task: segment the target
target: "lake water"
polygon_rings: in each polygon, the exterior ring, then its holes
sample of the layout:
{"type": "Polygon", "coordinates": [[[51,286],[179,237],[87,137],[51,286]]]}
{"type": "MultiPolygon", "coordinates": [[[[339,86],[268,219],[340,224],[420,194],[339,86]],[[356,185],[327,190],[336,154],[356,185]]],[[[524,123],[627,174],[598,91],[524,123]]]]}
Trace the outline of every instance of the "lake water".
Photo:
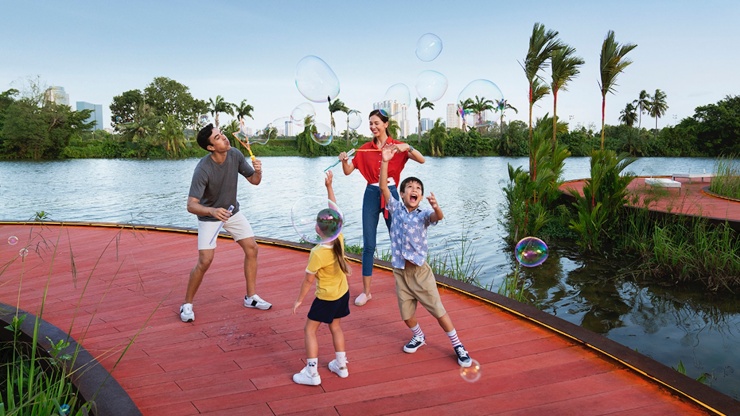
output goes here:
{"type": "MultiPolygon", "coordinates": [[[[740,398],[740,305],[737,297],[710,296],[700,291],[684,291],[652,285],[642,285],[616,273],[615,263],[599,259],[587,259],[552,245],[550,257],[541,267],[524,270],[523,276],[530,282],[529,298],[543,310],[608,337],[674,368],[682,362],[691,378],[707,373],[714,388],[735,398],[740,398]]],[[[43,210],[50,220],[130,223],[195,228],[197,219],[186,211],[186,198],[196,159],[162,161],[84,159],[48,162],[0,162],[0,220],[28,220],[43,210]]],[[[465,241],[476,266],[480,268],[479,283],[495,291],[513,267],[511,256],[504,249],[502,219],[504,196],[502,190],[508,180],[508,165],[527,167],[528,158],[428,158],[424,165],[409,162],[402,176],[415,175],[424,181],[426,193],[433,192],[445,213],[445,220],[429,230],[430,254],[455,256],[461,252],[461,241],[465,241]]],[[[264,175],[262,183],[256,187],[240,180],[238,199],[258,236],[294,241],[299,239],[291,224],[291,209],[305,196],[325,196],[322,171],[337,158],[264,157],[263,162],[264,175]]],[[[348,244],[361,245],[361,204],[365,183],[358,171],[345,177],[337,165],[334,183],[337,200],[345,215],[345,234],[348,244]]],[[[715,159],[692,158],[641,158],[628,169],[641,177],[715,171],[715,159]]],[[[563,180],[589,178],[589,158],[568,158],[563,180]]],[[[381,225],[378,234],[380,251],[389,249],[387,233],[381,225]]]]}

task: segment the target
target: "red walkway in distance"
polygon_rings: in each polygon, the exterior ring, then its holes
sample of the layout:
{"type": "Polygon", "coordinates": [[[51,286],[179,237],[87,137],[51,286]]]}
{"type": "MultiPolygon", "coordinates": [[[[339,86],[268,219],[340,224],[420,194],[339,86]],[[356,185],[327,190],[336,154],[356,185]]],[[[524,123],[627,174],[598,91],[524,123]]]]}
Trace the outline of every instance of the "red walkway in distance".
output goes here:
{"type": "MultiPolygon", "coordinates": [[[[699,179],[675,178],[681,184],[681,188],[655,188],[645,184],[645,177],[638,177],[633,180],[627,189],[639,198],[639,204],[629,204],[636,206],[647,206],[650,210],[668,213],[681,214],[704,217],[715,220],[727,220],[733,223],[740,223],[740,201],[723,198],[711,194],[704,189],[709,186],[709,182],[703,182],[699,179]]],[[[561,185],[560,189],[565,192],[571,189],[578,190],[582,196],[586,179],[568,181],[561,185]]],[[[666,176],[662,178],[671,179],[666,176]]]]}
{"type": "MultiPolygon", "coordinates": [[[[442,279],[439,291],[466,348],[482,367],[482,378],[473,384],[463,380],[448,338],[426,310],[418,313],[429,344],[410,355],[401,351],[410,334],[398,315],[392,273],[379,267],[373,281],[373,300],[363,307],[351,307],[351,315],[343,320],[350,374],[345,380],[337,377],[325,367],[334,355],[327,326],[319,328],[321,387],[294,385],[291,376],[305,365],[303,329],[311,295],[296,316],[291,311],[303,277],[308,253],[262,239],[259,254],[258,294],[275,305],[268,312],[243,308],[244,286],[241,249],[229,239],[221,238],[214,262],[195,299],[196,322],[186,324],[179,320],[178,311],[196,254],[196,235],[191,232],[168,232],[153,229],[44,223],[32,225],[0,223],[1,301],[37,315],[43,302],[43,318],[70,334],[104,365],[145,415],[369,415],[392,414],[476,415],[509,414],[673,415],[724,414],[739,402],[613,342],[545,313],[478,288],[468,287],[470,294],[456,289],[467,286],[442,279]],[[4,242],[8,235],[17,235],[21,241],[13,247],[4,242]],[[21,262],[17,251],[27,245],[29,253],[21,262]],[[540,316],[540,325],[527,316],[540,316]],[[582,333],[576,341],[568,333],[582,333]]],[[[361,289],[360,266],[353,262],[352,295],[361,289]]]]}

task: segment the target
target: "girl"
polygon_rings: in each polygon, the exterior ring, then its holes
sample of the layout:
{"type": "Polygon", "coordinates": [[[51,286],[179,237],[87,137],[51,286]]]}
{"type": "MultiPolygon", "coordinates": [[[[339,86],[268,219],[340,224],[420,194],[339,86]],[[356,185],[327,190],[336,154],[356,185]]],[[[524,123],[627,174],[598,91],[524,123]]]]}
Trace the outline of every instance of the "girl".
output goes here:
{"type": "MultiPolygon", "coordinates": [[[[293,375],[293,381],[299,384],[310,385],[321,385],[321,380],[318,370],[318,345],[316,335],[319,325],[323,322],[328,324],[332,337],[336,358],[328,364],[328,369],[343,378],[348,377],[347,361],[345,349],[345,340],[340,324],[341,318],[349,315],[349,288],[346,276],[352,274],[344,255],[344,239],[341,232],[333,242],[318,244],[311,250],[305,276],[293,308],[293,314],[295,314],[312,285],[316,282],[315,298],[308,313],[306,324],[304,329],[307,358],[307,365],[300,372],[293,375]]],[[[329,200],[336,202],[332,184],[333,173],[328,170],[325,182],[329,200]]],[[[317,221],[317,228],[336,225],[328,225],[317,221]]]]}
{"type": "Polygon", "coordinates": [[[350,162],[347,153],[343,152],[338,156],[342,163],[343,172],[347,175],[358,169],[367,182],[363,200],[362,222],[363,226],[363,246],[362,261],[363,291],[355,301],[355,305],[362,306],[372,298],[370,290],[376,245],[377,231],[379,215],[383,214],[388,229],[390,230],[391,219],[389,214],[384,210],[385,202],[381,195],[378,182],[379,178],[381,157],[380,150],[387,145],[395,145],[401,152],[395,154],[389,165],[389,186],[394,197],[398,198],[396,187],[405,164],[410,159],[422,164],[425,162],[424,156],[409,144],[395,140],[388,135],[389,118],[385,110],[377,109],[371,112],[369,118],[369,124],[373,137],[373,141],[363,144],[350,162]]]}

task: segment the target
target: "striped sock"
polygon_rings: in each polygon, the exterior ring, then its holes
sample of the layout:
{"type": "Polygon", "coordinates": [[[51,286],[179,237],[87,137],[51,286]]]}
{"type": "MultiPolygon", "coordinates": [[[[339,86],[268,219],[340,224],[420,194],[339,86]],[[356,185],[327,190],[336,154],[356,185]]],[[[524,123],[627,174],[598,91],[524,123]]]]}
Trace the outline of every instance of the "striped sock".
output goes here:
{"type": "Polygon", "coordinates": [[[415,337],[419,338],[420,339],[424,339],[425,337],[424,333],[423,332],[420,327],[420,324],[417,323],[414,327],[410,328],[412,331],[415,337]]]}
{"type": "Polygon", "coordinates": [[[450,340],[452,344],[453,348],[462,345],[458,337],[455,329],[450,330],[452,331],[446,333],[450,340]]]}

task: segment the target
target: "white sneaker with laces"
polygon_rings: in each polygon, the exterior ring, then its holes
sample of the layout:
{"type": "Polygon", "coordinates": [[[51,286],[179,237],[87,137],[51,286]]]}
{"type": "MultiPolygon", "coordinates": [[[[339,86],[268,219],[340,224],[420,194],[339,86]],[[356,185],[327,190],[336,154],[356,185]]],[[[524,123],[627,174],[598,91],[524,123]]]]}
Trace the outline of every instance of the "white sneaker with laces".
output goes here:
{"type": "Polygon", "coordinates": [[[180,317],[183,322],[190,322],[194,321],[195,316],[194,315],[193,307],[192,303],[186,303],[181,306],[180,311],[180,317]]]}
{"type": "Polygon", "coordinates": [[[254,308],[262,310],[267,310],[273,307],[271,303],[265,301],[256,294],[251,297],[245,296],[244,301],[244,306],[248,308],[254,308]]]}
{"type": "Polygon", "coordinates": [[[403,351],[407,353],[413,353],[417,351],[421,346],[425,345],[425,340],[424,338],[420,338],[416,336],[413,336],[411,340],[403,347],[403,351]]]}
{"type": "Polygon", "coordinates": [[[331,361],[330,361],[328,365],[329,370],[334,373],[336,373],[339,377],[343,378],[347,378],[349,374],[347,366],[341,367],[340,366],[339,362],[335,359],[331,361]]]}
{"type": "Polygon", "coordinates": [[[321,384],[321,379],[319,374],[311,375],[307,367],[304,367],[300,372],[293,375],[293,381],[298,384],[315,386],[321,384]]]}

